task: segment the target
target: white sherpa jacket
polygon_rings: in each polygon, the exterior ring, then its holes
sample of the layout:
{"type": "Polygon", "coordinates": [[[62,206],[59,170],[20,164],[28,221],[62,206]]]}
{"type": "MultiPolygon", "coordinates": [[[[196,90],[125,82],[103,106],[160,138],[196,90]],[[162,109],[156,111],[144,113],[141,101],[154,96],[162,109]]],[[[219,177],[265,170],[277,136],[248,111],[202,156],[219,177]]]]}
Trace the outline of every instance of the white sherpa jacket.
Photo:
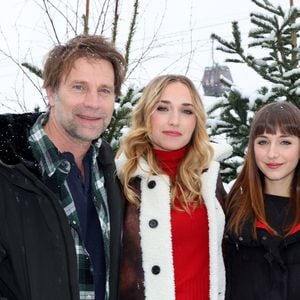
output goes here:
{"type": "MultiPolygon", "coordinates": [[[[141,159],[139,167],[134,174],[137,181],[141,197],[140,209],[128,203],[125,213],[125,221],[123,235],[120,278],[120,291],[122,300],[140,300],[144,299],[151,300],[175,300],[174,272],[173,265],[170,208],[170,184],[168,175],[149,175],[149,168],[145,160],[141,159]],[[153,220],[160,225],[153,228],[153,220]]],[[[219,171],[219,161],[230,155],[232,148],[226,144],[218,145],[213,143],[214,151],[214,158],[206,172],[202,176],[202,194],[207,210],[209,230],[210,280],[210,300],[219,300],[224,299],[225,289],[225,273],[222,252],[222,242],[225,219],[222,208],[216,196],[217,182],[219,171]]],[[[122,154],[116,161],[118,173],[127,158],[122,154]]]]}

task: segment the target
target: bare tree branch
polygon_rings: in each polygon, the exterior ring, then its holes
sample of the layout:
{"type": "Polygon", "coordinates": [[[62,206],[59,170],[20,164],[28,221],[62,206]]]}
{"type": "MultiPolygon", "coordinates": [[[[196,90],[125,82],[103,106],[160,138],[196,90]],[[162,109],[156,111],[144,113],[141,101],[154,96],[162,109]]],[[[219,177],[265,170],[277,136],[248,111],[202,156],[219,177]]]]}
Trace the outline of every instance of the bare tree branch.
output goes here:
{"type": "Polygon", "coordinates": [[[83,31],[85,35],[89,33],[89,19],[90,5],[90,1],[88,0],[86,0],[86,6],[85,15],[83,15],[84,27],[83,31]]]}
{"type": "MultiPolygon", "coordinates": [[[[120,15],[120,10],[122,2],[119,0],[104,0],[100,2],[97,0],[76,1],[64,0],[32,0],[44,13],[44,18],[46,34],[53,39],[53,43],[60,43],[60,40],[66,36],[62,34],[61,20],[66,23],[66,34],[77,35],[80,31],[86,33],[92,31],[96,34],[107,34],[108,30],[111,30],[111,39],[113,43],[117,43],[121,18],[120,15]]],[[[127,69],[126,80],[132,77],[137,68],[143,68],[143,64],[155,58],[162,57],[162,51],[157,52],[156,49],[164,47],[169,47],[174,38],[168,38],[168,41],[164,43],[158,38],[158,34],[163,24],[166,12],[167,6],[161,7],[159,13],[159,19],[154,19],[158,26],[155,23],[154,34],[149,38],[144,37],[142,40],[142,47],[138,49],[135,37],[136,31],[143,28],[141,22],[145,20],[139,10],[142,2],[139,0],[134,0],[130,2],[133,6],[133,11],[129,22],[127,16],[123,19],[129,26],[126,42],[124,42],[125,56],[127,63],[127,69]]],[[[23,62],[24,66],[29,69],[24,69],[17,59],[7,51],[1,48],[0,53],[11,60],[22,72],[42,97],[44,104],[46,102],[42,94],[41,89],[34,80],[33,74],[40,74],[39,70],[33,63],[27,62],[23,62]],[[29,70],[34,71],[32,74],[29,70]]],[[[194,53],[190,50],[186,72],[188,72],[194,53]]],[[[147,6],[151,4],[151,0],[148,0],[147,4],[143,3],[143,13],[147,11],[147,6]]],[[[121,32],[124,33],[124,25],[121,32]]],[[[192,29],[190,33],[192,40],[192,29]]],[[[191,50],[194,44],[191,44],[191,50]]]]}
{"type": "Polygon", "coordinates": [[[189,54],[188,61],[185,72],[185,74],[187,74],[190,68],[191,62],[192,62],[192,58],[194,54],[193,45],[193,30],[191,22],[192,20],[192,16],[193,8],[191,4],[190,11],[190,20],[189,18],[190,22],[190,50],[189,54]]]}
{"type": "MultiPolygon", "coordinates": [[[[130,66],[127,71],[126,76],[126,80],[128,80],[128,79],[137,68],[138,67],[140,67],[142,63],[157,57],[157,55],[151,57],[149,56],[151,52],[152,51],[156,48],[159,48],[163,45],[159,45],[155,44],[158,40],[158,34],[162,26],[166,11],[166,7],[165,7],[161,18],[159,24],[156,29],[145,49],[143,47],[142,51],[134,62],[132,61],[128,63],[128,67],[130,66]]],[[[145,41],[145,36],[144,39],[145,41]]]]}
{"type": "Polygon", "coordinates": [[[129,60],[129,56],[131,48],[132,40],[133,42],[133,37],[135,33],[136,27],[137,13],[138,15],[139,0],[135,0],[134,4],[134,8],[132,16],[132,21],[131,19],[130,27],[126,44],[125,49],[125,54],[126,68],[126,72],[129,60]]]}
{"type": "Polygon", "coordinates": [[[54,17],[50,14],[50,10],[48,6],[49,6],[61,16],[66,23],[67,24],[67,28],[70,27],[73,33],[73,34],[77,34],[77,24],[79,19],[80,19],[78,15],[79,5],[79,0],[77,0],[76,8],[75,12],[73,9],[73,12],[71,8],[67,3],[66,6],[66,11],[70,10],[75,16],[75,26],[76,24],[75,28],[70,20],[70,17],[61,10],[58,6],[54,5],[52,1],[48,0],[43,0],[43,2],[44,6],[41,6],[38,1],[35,1],[36,5],[42,9],[46,14],[47,17],[49,21],[53,32],[56,38],[56,42],[60,44],[60,41],[58,37],[57,30],[55,26],[54,17]]]}
{"type": "MultiPolygon", "coordinates": [[[[13,64],[17,66],[17,67],[21,72],[29,81],[31,83],[41,96],[42,100],[43,100],[44,104],[46,104],[46,101],[41,90],[41,89],[31,77],[24,69],[22,66],[23,65],[16,60],[18,59],[15,59],[11,53],[11,52],[8,45],[7,46],[8,50],[8,52],[0,48],[0,53],[5,57],[9,59],[13,64]]],[[[7,40],[2,30],[0,31],[2,36],[6,42],[6,44],[7,44],[7,40]]],[[[16,98],[19,99],[19,97],[16,98]]]]}
{"type": "Polygon", "coordinates": [[[60,41],[58,37],[56,29],[54,25],[53,19],[50,15],[50,14],[47,4],[45,3],[49,1],[43,0],[44,7],[46,15],[47,16],[49,21],[50,21],[50,25],[54,34],[56,41],[56,42],[60,44],[60,41]]]}
{"type": "MultiPolygon", "coordinates": [[[[102,8],[101,12],[103,11],[103,15],[102,13],[103,19],[102,24],[100,32],[101,36],[104,33],[105,29],[106,21],[108,14],[110,1],[107,1],[107,3],[105,7],[103,4],[103,9],[102,8]]],[[[98,28],[98,27],[99,26],[95,27],[98,28]]]]}
{"type": "Polygon", "coordinates": [[[116,41],[117,32],[119,16],[119,0],[115,0],[114,17],[112,33],[112,42],[115,43],[116,41]]]}

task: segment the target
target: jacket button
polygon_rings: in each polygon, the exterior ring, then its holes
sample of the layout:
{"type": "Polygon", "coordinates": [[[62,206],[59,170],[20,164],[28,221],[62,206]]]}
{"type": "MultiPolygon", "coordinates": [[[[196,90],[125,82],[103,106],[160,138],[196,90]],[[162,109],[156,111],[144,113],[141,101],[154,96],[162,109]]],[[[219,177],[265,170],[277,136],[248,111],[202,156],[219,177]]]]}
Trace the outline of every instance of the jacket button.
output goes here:
{"type": "Polygon", "coordinates": [[[152,268],[152,272],[154,275],[158,275],[160,272],[160,267],[156,265],[155,264],[152,268]]]}
{"type": "Polygon", "coordinates": [[[239,239],[239,241],[243,241],[243,237],[241,236],[237,239],[239,239]]]}
{"type": "Polygon", "coordinates": [[[156,185],[156,182],[153,180],[152,180],[148,182],[148,187],[149,189],[153,189],[156,185]]]}
{"type": "Polygon", "coordinates": [[[149,227],[152,228],[156,228],[158,225],[158,221],[155,219],[151,219],[148,224],[149,224],[149,227]]]}

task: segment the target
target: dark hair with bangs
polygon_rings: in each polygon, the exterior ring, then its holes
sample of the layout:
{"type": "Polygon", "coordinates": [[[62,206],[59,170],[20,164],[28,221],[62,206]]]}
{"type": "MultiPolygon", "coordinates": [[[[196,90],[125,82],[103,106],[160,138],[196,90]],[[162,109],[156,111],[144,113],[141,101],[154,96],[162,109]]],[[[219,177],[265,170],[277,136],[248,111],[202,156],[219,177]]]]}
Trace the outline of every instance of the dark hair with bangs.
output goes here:
{"type": "Polygon", "coordinates": [[[279,129],[281,133],[286,134],[292,135],[300,137],[300,133],[299,120],[300,119],[299,110],[296,106],[289,102],[276,102],[265,105],[256,115],[252,123],[250,133],[250,139],[252,134],[255,139],[259,135],[263,134],[264,132],[268,134],[276,134],[277,130],[279,129]]]}
{"type": "MultiPolygon", "coordinates": [[[[291,103],[286,101],[284,102],[274,102],[266,105],[259,110],[252,122],[250,132],[247,152],[244,165],[241,172],[238,176],[228,195],[228,200],[226,203],[226,211],[229,217],[230,217],[226,227],[227,231],[239,234],[244,223],[248,219],[253,219],[253,224],[252,233],[254,238],[256,238],[256,220],[262,221],[270,230],[274,231],[267,221],[266,218],[264,204],[264,176],[257,166],[255,159],[254,148],[254,142],[256,137],[265,133],[274,134],[279,130],[282,134],[292,135],[300,138],[300,109],[291,103]]],[[[295,213],[292,221],[286,229],[284,233],[288,234],[292,228],[300,222],[300,166],[298,161],[290,189],[290,203],[295,213]]]]}
{"type": "Polygon", "coordinates": [[[58,87],[63,76],[67,76],[71,70],[76,60],[80,58],[95,59],[103,59],[109,61],[112,65],[114,72],[114,92],[118,97],[121,93],[121,87],[125,74],[126,63],[122,54],[117,50],[113,44],[101,36],[95,35],[79,35],[70,40],[64,45],[57,45],[49,52],[44,65],[43,74],[44,83],[43,87],[46,88],[50,87],[55,91],[58,87]]]}

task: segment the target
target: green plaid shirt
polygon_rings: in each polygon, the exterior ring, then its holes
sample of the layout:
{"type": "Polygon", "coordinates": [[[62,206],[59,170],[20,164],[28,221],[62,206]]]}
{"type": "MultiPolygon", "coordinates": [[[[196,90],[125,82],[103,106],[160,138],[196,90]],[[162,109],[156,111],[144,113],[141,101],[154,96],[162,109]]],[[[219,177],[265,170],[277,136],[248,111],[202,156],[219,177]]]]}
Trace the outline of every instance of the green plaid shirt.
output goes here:
{"type": "MultiPolygon", "coordinates": [[[[47,123],[48,114],[43,114],[38,119],[31,129],[29,138],[28,139],[32,149],[34,157],[39,163],[42,170],[43,181],[50,187],[57,196],[68,218],[76,248],[80,295],[80,300],[91,299],[95,299],[91,260],[87,252],[79,235],[79,221],[73,199],[66,180],[71,167],[69,162],[63,158],[61,154],[50,140],[43,129],[43,124],[47,123]]],[[[91,145],[93,153],[92,152],[91,182],[93,199],[99,218],[103,235],[106,264],[106,294],[105,299],[109,298],[109,248],[110,226],[106,191],[104,187],[104,179],[102,171],[98,167],[97,158],[101,142],[101,138],[98,141],[91,145]]]]}

